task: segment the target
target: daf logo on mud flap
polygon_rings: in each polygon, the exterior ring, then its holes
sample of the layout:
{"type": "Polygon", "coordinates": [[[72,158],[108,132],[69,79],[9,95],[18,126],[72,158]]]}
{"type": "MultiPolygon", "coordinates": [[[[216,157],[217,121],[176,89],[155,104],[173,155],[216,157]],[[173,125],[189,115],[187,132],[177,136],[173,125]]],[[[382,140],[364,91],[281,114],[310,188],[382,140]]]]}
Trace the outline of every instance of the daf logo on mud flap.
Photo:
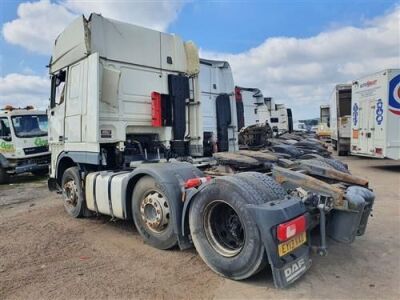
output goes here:
{"type": "Polygon", "coordinates": [[[288,282],[294,279],[295,278],[305,270],[306,266],[304,258],[303,258],[295,262],[289,267],[285,269],[284,270],[285,277],[287,281],[288,282]]]}

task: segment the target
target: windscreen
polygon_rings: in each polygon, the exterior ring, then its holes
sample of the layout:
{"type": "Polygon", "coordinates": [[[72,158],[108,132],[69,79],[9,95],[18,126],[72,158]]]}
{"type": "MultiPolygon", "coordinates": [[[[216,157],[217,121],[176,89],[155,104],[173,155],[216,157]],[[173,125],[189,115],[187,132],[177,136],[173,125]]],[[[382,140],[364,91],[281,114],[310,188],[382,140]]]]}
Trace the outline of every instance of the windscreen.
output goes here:
{"type": "Polygon", "coordinates": [[[23,115],[19,116],[13,116],[12,121],[15,133],[16,136],[22,138],[26,138],[42,136],[46,136],[48,129],[48,124],[47,115],[23,115]]]}

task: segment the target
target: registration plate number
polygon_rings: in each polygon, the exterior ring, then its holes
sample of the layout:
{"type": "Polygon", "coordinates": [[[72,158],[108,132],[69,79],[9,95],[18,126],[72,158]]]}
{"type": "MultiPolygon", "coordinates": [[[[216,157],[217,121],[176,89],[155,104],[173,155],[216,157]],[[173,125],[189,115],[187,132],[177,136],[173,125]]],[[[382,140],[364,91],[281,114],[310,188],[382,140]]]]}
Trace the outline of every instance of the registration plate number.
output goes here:
{"type": "Polygon", "coordinates": [[[304,232],[300,234],[285,242],[278,245],[278,252],[279,256],[283,256],[297,248],[306,242],[307,238],[306,237],[306,232],[304,232]]]}

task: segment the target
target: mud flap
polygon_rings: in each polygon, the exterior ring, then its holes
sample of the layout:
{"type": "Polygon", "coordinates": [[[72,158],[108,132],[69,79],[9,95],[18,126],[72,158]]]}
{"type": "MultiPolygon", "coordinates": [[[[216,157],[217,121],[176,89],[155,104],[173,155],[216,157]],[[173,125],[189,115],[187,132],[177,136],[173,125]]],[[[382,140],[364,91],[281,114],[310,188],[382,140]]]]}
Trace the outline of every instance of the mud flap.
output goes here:
{"type": "Polygon", "coordinates": [[[287,255],[280,257],[278,253],[278,243],[275,237],[276,226],[304,214],[307,220],[307,224],[311,224],[308,222],[309,216],[304,205],[299,198],[291,197],[286,199],[277,201],[272,201],[259,205],[248,205],[248,208],[251,212],[257,224],[259,230],[267,253],[268,259],[272,272],[275,286],[278,288],[284,288],[291,284],[302,276],[311,266],[310,251],[310,238],[307,234],[308,243],[302,245],[287,255]]]}
{"type": "Polygon", "coordinates": [[[355,239],[356,236],[362,236],[365,232],[370,213],[371,214],[375,196],[373,192],[366,188],[358,186],[351,186],[346,191],[345,196],[349,204],[349,210],[335,210],[332,212],[328,222],[327,233],[330,237],[339,242],[344,243],[352,243],[355,239]]]}
{"type": "Polygon", "coordinates": [[[229,151],[229,146],[228,127],[231,122],[231,114],[230,99],[227,94],[220,94],[216,99],[216,104],[217,126],[217,140],[218,150],[222,152],[225,151],[229,151]]]}

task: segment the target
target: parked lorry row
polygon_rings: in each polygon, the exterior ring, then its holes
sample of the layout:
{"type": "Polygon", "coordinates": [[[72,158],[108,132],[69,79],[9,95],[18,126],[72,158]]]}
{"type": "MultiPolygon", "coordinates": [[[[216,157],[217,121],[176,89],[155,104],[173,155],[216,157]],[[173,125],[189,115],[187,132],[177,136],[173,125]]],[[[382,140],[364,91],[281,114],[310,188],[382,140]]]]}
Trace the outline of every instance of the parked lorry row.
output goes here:
{"type": "MultiPolygon", "coordinates": [[[[304,152],[317,146],[318,141],[301,139],[296,135],[281,135],[276,146],[303,147],[299,155],[271,148],[245,149],[238,144],[238,132],[253,115],[244,100],[248,91],[257,102],[258,92],[235,88],[228,62],[201,60],[195,45],[176,36],[105,18],[93,13],[89,18],[79,17],[61,33],[55,41],[49,68],[51,79],[51,95],[49,109],[49,141],[51,156],[49,188],[61,193],[65,209],[72,217],[83,217],[100,214],[107,215],[114,219],[131,220],[146,243],[161,250],[177,247],[184,249],[195,247],[203,261],[215,272],[230,279],[241,280],[256,274],[268,265],[271,269],[275,285],[281,288],[286,287],[301,277],[311,266],[311,250],[315,249],[320,255],[327,255],[327,236],[343,243],[352,243],[357,236],[364,235],[375,197],[367,181],[331,164],[318,154],[304,152]]],[[[256,105],[265,103],[263,96],[256,105]]]]}

